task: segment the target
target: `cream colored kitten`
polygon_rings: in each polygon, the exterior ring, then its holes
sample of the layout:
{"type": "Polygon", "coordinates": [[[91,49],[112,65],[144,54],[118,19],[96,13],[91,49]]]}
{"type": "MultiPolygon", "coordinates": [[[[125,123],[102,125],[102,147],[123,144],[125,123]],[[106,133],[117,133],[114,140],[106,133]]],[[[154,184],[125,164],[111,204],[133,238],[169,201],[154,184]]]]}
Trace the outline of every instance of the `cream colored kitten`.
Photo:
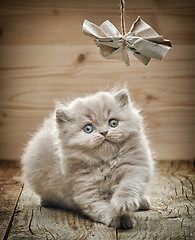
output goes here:
{"type": "Polygon", "coordinates": [[[23,178],[41,198],[43,205],[56,205],[65,208],[81,211],[95,221],[117,228],[132,228],[134,222],[131,216],[131,212],[141,209],[149,209],[149,202],[145,196],[153,171],[153,162],[151,153],[147,139],[144,133],[142,119],[138,112],[133,106],[126,89],[123,89],[117,92],[99,92],[94,95],[83,98],[78,98],[66,106],[64,105],[58,106],[54,114],[48,119],[44,123],[41,129],[37,132],[29,143],[22,158],[23,168],[23,178]]]}

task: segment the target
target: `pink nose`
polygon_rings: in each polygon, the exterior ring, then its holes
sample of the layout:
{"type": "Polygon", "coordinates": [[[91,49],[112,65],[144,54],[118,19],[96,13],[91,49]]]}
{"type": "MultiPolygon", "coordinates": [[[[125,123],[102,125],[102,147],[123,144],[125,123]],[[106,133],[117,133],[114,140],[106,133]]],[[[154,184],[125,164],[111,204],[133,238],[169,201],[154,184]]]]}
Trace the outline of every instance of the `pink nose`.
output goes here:
{"type": "Polygon", "coordinates": [[[106,131],[101,133],[105,138],[106,136],[108,132],[109,131],[106,131]]]}

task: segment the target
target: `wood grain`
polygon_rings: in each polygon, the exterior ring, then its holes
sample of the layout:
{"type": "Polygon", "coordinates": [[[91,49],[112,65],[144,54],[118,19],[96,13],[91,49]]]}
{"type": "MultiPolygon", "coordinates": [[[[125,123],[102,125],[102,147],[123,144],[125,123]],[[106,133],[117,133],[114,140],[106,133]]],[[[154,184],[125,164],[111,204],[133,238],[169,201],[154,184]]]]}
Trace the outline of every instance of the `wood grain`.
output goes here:
{"type": "Polygon", "coordinates": [[[195,170],[192,162],[162,162],[157,165],[158,172],[151,188],[152,208],[150,211],[144,212],[140,212],[134,213],[138,223],[132,231],[118,231],[119,240],[134,239],[195,239],[195,194],[194,190],[195,182],[195,170]]]}
{"type": "Polygon", "coordinates": [[[39,197],[34,195],[26,186],[20,198],[16,211],[10,234],[9,233],[8,239],[20,240],[21,239],[56,239],[63,240],[82,239],[107,240],[116,239],[116,230],[107,227],[99,223],[94,223],[87,219],[82,218],[76,214],[73,214],[64,210],[60,209],[45,208],[40,206],[39,197]]]}
{"type": "Polygon", "coordinates": [[[20,169],[19,164],[15,161],[2,161],[1,159],[0,164],[0,240],[6,239],[6,236],[9,231],[9,229],[11,225],[12,217],[14,213],[17,202],[22,189],[22,184],[20,181],[20,169]]]}
{"type": "Polygon", "coordinates": [[[194,90],[195,88],[193,58],[193,51],[189,51],[189,46],[175,46],[174,50],[169,54],[164,62],[154,61],[146,68],[134,59],[132,59],[132,69],[124,67],[121,63],[113,61],[106,61],[100,57],[96,48],[92,46],[88,47],[79,46],[72,48],[71,46],[63,47],[52,47],[48,46],[44,47],[37,46],[29,47],[13,47],[4,47],[0,50],[7,58],[2,64],[0,85],[1,89],[0,102],[1,107],[0,124],[0,130],[1,136],[0,143],[0,157],[6,159],[19,159],[24,147],[30,136],[54,107],[54,99],[68,100],[76,96],[80,96],[117,85],[122,85],[126,82],[131,90],[132,97],[136,102],[144,111],[143,113],[146,117],[146,123],[150,129],[149,133],[153,148],[155,151],[158,159],[177,160],[193,159],[195,155],[194,147],[195,125],[195,110],[194,106],[195,98],[194,90]],[[84,61],[78,60],[82,54],[84,61]],[[14,58],[14,56],[22,56],[21,58],[14,58]],[[184,67],[187,61],[189,66],[184,67]]]}
{"type": "Polygon", "coordinates": [[[173,1],[163,0],[159,1],[149,0],[130,1],[126,5],[126,25],[130,27],[137,15],[141,15],[144,20],[153,26],[155,30],[173,41],[174,47],[168,54],[163,61],[152,60],[147,68],[130,55],[132,67],[128,68],[121,62],[103,59],[99,54],[96,46],[92,44],[92,39],[83,35],[81,29],[82,23],[85,18],[97,24],[101,24],[103,20],[110,19],[120,30],[120,17],[118,0],[96,1],[83,0],[67,1],[56,1],[48,0],[43,3],[37,0],[30,2],[22,0],[16,1],[9,0],[0,2],[0,137],[0,159],[19,160],[25,145],[32,134],[53,109],[54,105],[54,99],[69,100],[76,96],[80,96],[117,85],[123,86],[126,82],[131,91],[132,97],[143,110],[147,125],[150,129],[149,134],[152,146],[159,160],[192,160],[195,156],[195,150],[194,146],[195,140],[195,93],[194,44],[195,40],[193,32],[194,26],[194,13],[195,5],[194,1],[173,1]]]}
{"type": "MultiPolygon", "coordinates": [[[[65,44],[77,45],[79,40],[80,44],[88,45],[92,41],[81,34],[81,29],[82,23],[85,18],[99,25],[108,18],[116,27],[120,29],[120,21],[119,0],[95,1],[84,0],[80,1],[56,1],[48,0],[43,3],[37,0],[27,3],[26,1],[22,0],[16,2],[12,0],[1,2],[1,21],[2,37],[0,43],[4,45],[67,45],[65,44]]],[[[172,0],[174,1],[162,0],[158,1],[150,0],[146,1],[143,0],[135,1],[128,1],[126,5],[126,25],[128,30],[139,14],[146,22],[154,27],[156,31],[171,39],[176,44],[194,44],[194,35],[192,35],[192,30],[194,27],[194,22],[195,18],[194,13],[195,5],[193,0],[180,1],[172,0]],[[181,34],[183,30],[185,34],[181,34]]]]}
{"type": "Polygon", "coordinates": [[[32,193],[26,186],[21,195],[16,211],[8,239],[64,239],[68,240],[77,239],[105,239],[109,240],[118,239],[124,240],[133,239],[142,239],[147,240],[156,239],[160,240],[169,239],[195,239],[195,194],[194,190],[195,184],[195,170],[192,162],[183,161],[177,162],[163,162],[157,163],[157,172],[151,188],[151,193],[152,205],[151,210],[147,211],[135,212],[133,215],[137,222],[135,228],[131,230],[116,230],[99,223],[95,223],[76,214],[64,210],[47,208],[40,207],[39,198],[32,193]]]}

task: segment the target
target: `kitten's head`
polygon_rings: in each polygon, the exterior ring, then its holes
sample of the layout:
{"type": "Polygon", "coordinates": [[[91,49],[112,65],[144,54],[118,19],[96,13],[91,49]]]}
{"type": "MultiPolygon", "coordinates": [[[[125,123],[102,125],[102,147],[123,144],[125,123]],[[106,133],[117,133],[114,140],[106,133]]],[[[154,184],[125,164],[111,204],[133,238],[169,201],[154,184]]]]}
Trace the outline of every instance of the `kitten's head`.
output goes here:
{"type": "Polygon", "coordinates": [[[138,131],[140,126],[140,117],[138,111],[133,107],[126,89],[123,89],[115,93],[105,92],[100,92],[85,98],[78,98],[68,105],[56,109],[56,120],[59,130],[61,140],[65,147],[72,148],[76,151],[83,151],[87,152],[95,157],[98,157],[102,159],[108,159],[113,157],[119,152],[121,147],[127,139],[131,137],[131,135],[138,131]]]}

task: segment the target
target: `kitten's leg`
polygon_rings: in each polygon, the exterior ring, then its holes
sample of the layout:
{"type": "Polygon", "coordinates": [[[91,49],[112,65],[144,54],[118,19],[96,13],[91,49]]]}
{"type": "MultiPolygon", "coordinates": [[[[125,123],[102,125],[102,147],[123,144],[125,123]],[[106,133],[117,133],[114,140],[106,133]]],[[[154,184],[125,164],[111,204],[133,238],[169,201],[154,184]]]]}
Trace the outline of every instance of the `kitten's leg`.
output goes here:
{"type": "Polygon", "coordinates": [[[135,222],[131,217],[130,215],[126,214],[118,214],[118,211],[117,213],[110,204],[103,202],[95,202],[91,204],[91,206],[84,210],[85,213],[90,216],[96,221],[101,222],[107,225],[108,226],[117,228],[121,229],[128,229],[133,228],[135,222]]]}
{"type": "Polygon", "coordinates": [[[84,214],[85,214],[95,221],[105,223],[103,224],[109,225],[109,224],[111,221],[116,215],[116,214],[110,203],[106,201],[96,200],[92,202],[91,199],[93,198],[88,198],[88,200],[84,202],[82,199],[79,199],[79,195],[78,197],[74,198],[75,202],[79,205],[84,214]]]}
{"type": "Polygon", "coordinates": [[[145,169],[137,167],[130,167],[128,172],[128,169],[126,169],[126,173],[124,177],[122,178],[115,191],[112,197],[111,202],[112,205],[117,212],[122,213],[122,214],[130,211],[132,212],[138,210],[139,208],[144,209],[142,208],[147,208],[150,206],[149,205],[145,198],[143,197],[147,187],[149,179],[147,169],[145,169]]]}
{"type": "Polygon", "coordinates": [[[83,213],[90,217],[92,220],[106,224],[108,226],[118,228],[132,228],[134,224],[134,220],[128,215],[120,214],[114,209],[109,201],[100,200],[96,199],[94,201],[90,201],[94,198],[93,197],[89,197],[87,201],[81,201],[83,200],[78,198],[81,196],[79,196],[74,199],[80,207],[82,209],[83,213]]]}

